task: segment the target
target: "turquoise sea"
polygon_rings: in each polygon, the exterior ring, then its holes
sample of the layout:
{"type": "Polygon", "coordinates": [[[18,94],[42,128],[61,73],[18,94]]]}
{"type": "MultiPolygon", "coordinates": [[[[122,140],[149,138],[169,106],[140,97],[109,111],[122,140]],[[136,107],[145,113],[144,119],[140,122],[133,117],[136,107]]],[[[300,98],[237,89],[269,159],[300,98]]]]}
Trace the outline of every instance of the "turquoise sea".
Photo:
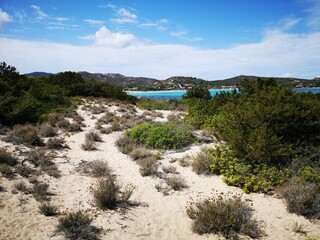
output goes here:
{"type": "MultiPolygon", "coordinates": [[[[129,94],[137,97],[141,97],[155,99],[181,99],[182,97],[186,92],[186,90],[180,90],[178,91],[138,91],[126,92],[129,94]]],[[[309,91],[313,93],[320,93],[320,88],[295,88],[292,90],[299,92],[307,92],[309,91]]],[[[231,92],[234,90],[232,89],[211,89],[213,90],[209,90],[211,95],[211,96],[215,96],[217,93],[221,93],[223,91],[227,92],[231,92]]]]}

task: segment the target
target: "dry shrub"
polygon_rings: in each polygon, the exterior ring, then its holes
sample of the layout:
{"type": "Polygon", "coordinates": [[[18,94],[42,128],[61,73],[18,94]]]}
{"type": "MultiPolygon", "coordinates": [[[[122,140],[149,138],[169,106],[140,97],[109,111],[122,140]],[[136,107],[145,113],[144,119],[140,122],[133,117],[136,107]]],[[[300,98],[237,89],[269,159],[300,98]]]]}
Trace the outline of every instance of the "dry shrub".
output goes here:
{"type": "Polygon", "coordinates": [[[314,183],[307,182],[300,179],[291,180],[284,186],[280,189],[285,200],[286,205],[289,212],[299,214],[297,215],[302,215],[308,218],[320,218],[320,200],[319,187],[314,183]]]}
{"type": "Polygon", "coordinates": [[[92,131],[91,131],[87,133],[86,132],[85,137],[86,141],[101,142],[102,142],[102,139],[99,133],[92,131]]]}
{"type": "Polygon", "coordinates": [[[4,148],[0,148],[0,164],[8,164],[6,165],[12,166],[16,165],[18,163],[18,159],[9,152],[4,148]]]}
{"type": "Polygon", "coordinates": [[[52,137],[57,136],[57,129],[56,129],[51,125],[49,123],[45,123],[40,126],[40,130],[39,131],[41,136],[46,137],[52,137]]]}
{"type": "Polygon", "coordinates": [[[203,149],[201,152],[192,157],[192,163],[191,161],[192,170],[198,174],[211,175],[212,173],[210,166],[212,163],[211,157],[209,151],[208,153],[208,149],[203,149]]]}
{"type": "Polygon", "coordinates": [[[134,148],[128,155],[134,160],[142,159],[152,156],[152,153],[145,148],[143,147],[137,147],[139,148],[134,148]]]}
{"type": "Polygon", "coordinates": [[[172,122],[173,121],[179,121],[180,120],[180,116],[177,114],[171,113],[169,114],[168,114],[166,118],[167,118],[167,120],[172,122]]]}
{"type": "Polygon", "coordinates": [[[193,231],[199,234],[213,233],[214,234],[221,234],[228,239],[239,239],[238,234],[246,235],[252,238],[259,238],[264,234],[260,229],[257,221],[252,218],[253,214],[253,210],[248,203],[242,201],[240,196],[235,196],[227,197],[220,195],[215,198],[209,198],[195,202],[189,202],[186,209],[188,215],[193,221],[193,231]]]}
{"type": "Polygon", "coordinates": [[[192,163],[189,157],[185,157],[181,159],[179,159],[179,165],[182,167],[189,167],[191,164],[192,163]]]}
{"type": "Polygon", "coordinates": [[[158,165],[158,160],[153,157],[146,157],[148,158],[141,159],[139,162],[140,168],[140,172],[142,176],[150,176],[157,175],[158,171],[159,163],[158,165]]]}
{"type": "Polygon", "coordinates": [[[176,167],[171,165],[165,166],[163,164],[162,168],[163,172],[168,174],[169,173],[173,174],[176,173],[176,167]]]}
{"type": "Polygon", "coordinates": [[[106,161],[98,160],[94,160],[93,162],[89,163],[89,167],[91,171],[92,174],[96,177],[103,177],[111,174],[112,170],[111,169],[106,161]]]}
{"type": "Polygon", "coordinates": [[[30,125],[15,125],[12,131],[8,136],[3,139],[6,141],[11,142],[17,144],[24,144],[34,146],[42,146],[44,145],[43,141],[39,135],[37,130],[34,126],[30,125]]]}
{"type": "Polygon", "coordinates": [[[106,111],[106,108],[102,105],[100,105],[98,106],[95,105],[90,108],[92,109],[90,109],[93,114],[100,114],[106,111]]]}
{"type": "Polygon", "coordinates": [[[86,139],[85,143],[81,144],[81,149],[85,151],[90,151],[97,150],[97,147],[96,142],[92,141],[87,141],[86,139]]]}
{"type": "Polygon", "coordinates": [[[104,178],[98,180],[95,187],[94,186],[92,190],[94,197],[95,201],[98,207],[102,209],[113,209],[120,205],[124,206],[129,204],[129,200],[135,188],[131,185],[127,185],[124,190],[121,190],[121,186],[117,183],[116,178],[114,175],[109,174],[104,178]]]}
{"type": "Polygon", "coordinates": [[[136,145],[134,143],[127,135],[123,134],[122,136],[117,139],[116,144],[121,152],[125,154],[127,154],[132,151],[135,147],[136,145]]]}
{"type": "Polygon", "coordinates": [[[16,183],[15,182],[14,187],[15,189],[26,194],[29,194],[31,190],[29,188],[24,181],[20,181],[16,183]]]}
{"type": "Polygon", "coordinates": [[[63,116],[59,113],[50,113],[47,118],[47,122],[52,126],[54,127],[58,125],[56,124],[61,120],[63,120],[63,116]]]}
{"type": "Polygon", "coordinates": [[[58,209],[56,206],[50,203],[45,203],[45,202],[40,204],[39,209],[42,214],[46,216],[55,216],[59,214],[58,209]]]}
{"type": "Polygon", "coordinates": [[[68,213],[66,216],[59,218],[58,222],[59,222],[56,228],[55,232],[60,234],[62,233],[67,239],[76,240],[98,240],[99,238],[99,234],[101,233],[101,229],[91,225],[91,224],[93,220],[88,214],[83,212],[79,210],[80,211],[68,213]]]}
{"type": "Polygon", "coordinates": [[[46,144],[47,148],[50,149],[55,149],[57,150],[62,149],[66,147],[65,145],[65,141],[63,139],[57,138],[52,138],[48,140],[46,144]]]}
{"type": "Polygon", "coordinates": [[[0,164],[0,172],[2,175],[3,176],[7,178],[11,178],[14,177],[14,172],[11,167],[12,166],[10,166],[6,164],[0,164]]]}
{"type": "Polygon", "coordinates": [[[172,189],[175,191],[178,191],[188,187],[186,183],[186,180],[180,176],[179,176],[175,174],[165,179],[166,184],[172,189]]]}
{"type": "Polygon", "coordinates": [[[49,185],[45,183],[38,183],[34,185],[32,190],[33,196],[34,196],[36,200],[41,201],[45,201],[49,199],[49,194],[50,196],[49,190],[48,192],[49,185]]]}
{"type": "Polygon", "coordinates": [[[82,131],[81,126],[83,124],[77,123],[72,123],[67,126],[69,127],[66,127],[66,131],[73,132],[73,133],[76,132],[80,132],[82,131]]]}
{"type": "Polygon", "coordinates": [[[59,128],[66,129],[70,126],[70,122],[66,119],[62,118],[64,119],[59,120],[56,124],[59,128]]]}
{"type": "Polygon", "coordinates": [[[16,174],[17,172],[20,176],[25,177],[27,178],[36,173],[36,170],[33,169],[28,166],[24,165],[18,165],[16,168],[16,174]]]}

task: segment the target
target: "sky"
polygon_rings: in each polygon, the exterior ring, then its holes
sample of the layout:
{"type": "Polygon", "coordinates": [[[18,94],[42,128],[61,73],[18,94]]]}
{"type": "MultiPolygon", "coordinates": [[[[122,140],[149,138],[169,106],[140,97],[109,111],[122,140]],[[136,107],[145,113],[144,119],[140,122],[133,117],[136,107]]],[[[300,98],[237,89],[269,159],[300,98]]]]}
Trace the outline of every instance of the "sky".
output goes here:
{"type": "Polygon", "coordinates": [[[86,71],[94,73],[118,73],[128,76],[140,76],[164,79],[174,76],[188,76],[211,80],[223,79],[239,75],[251,75],[271,77],[290,77],[311,79],[320,76],[320,0],[115,0],[111,1],[97,0],[0,0],[0,61],[16,67],[20,73],[39,71],[54,73],[66,71],[86,71]]]}

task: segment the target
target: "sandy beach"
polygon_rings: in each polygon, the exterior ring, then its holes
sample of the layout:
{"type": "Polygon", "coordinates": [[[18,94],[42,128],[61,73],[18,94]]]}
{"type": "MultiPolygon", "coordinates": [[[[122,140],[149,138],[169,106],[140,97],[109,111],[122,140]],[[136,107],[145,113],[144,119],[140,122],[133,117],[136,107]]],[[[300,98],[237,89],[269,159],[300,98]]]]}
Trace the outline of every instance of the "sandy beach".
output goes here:
{"type": "MultiPolygon", "coordinates": [[[[171,150],[161,152],[160,167],[170,165],[175,166],[180,176],[185,179],[188,187],[179,191],[169,191],[166,195],[156,189],[155,185],[161,185],[163,180],[156,177],[143,177],[139,172],[139,165],[128,156],[120,152],[115,143],[124,132],[115,132],[102,135],[102,142],[98,143],[96,151],[83,151],[80,146],[85,140],[85,134],[94,129],[97,121],[104,113],[95,114],[79,106],[77,111],[84,119],[83,131],[71,134],[65,133],[60,133],[60,137],[64,139],[69,148],[55,151],[55,162],[61,172],[61,178],[54,178],[44,174],[39,177],[43,182],[49,183],[49,189],[52,194],[51,202],[57,206],[62,214],[71,211],[83,210],[88,213],[94,218],[93,225],[104,229],[100,239],[147,240],[223,239],[223,237],[211,234],[199,235],[192,231],[192,221],[186,214],[186,205],[191,199],[195,200],[220,193],[242,194],[242,198],[250,201],[254,210],[254,216],[260,223],[265,235],[262,239],[290,239],[294,240],[305,239],[320,239],[320,225],[319,221],[312,222],[303,217],[288,212],[283,199],[270,195],[254,193],[246,194],[239,188],[226,185],[220,176],[208,176],[198,175],[192,171],[191,167],[182,167],[179,163],[179,159],[192,156],[201,151],[202,146],[212,147],[216,143],[196,144],[178,151],[171,150]],[[98,179],[79,171],[79,166],[95,160],[106,161],[117,177],[118,181],[123,185],[132,184],[135,188],[132,198],[138,205],[126,209],[102,210],[96,208],[91,189],[98,179]],[[299,224],[304,226],[306,234],[298,233],[293,231],[293,224],[299,224]]],[[[18,176],[13,180],[1,177],[1,185],[7,190],[0,193],[0,239],[12,240],[27,239],[65,239],[62,235],[55,234],[54,230],[58,222],[58,217],[47,217],[41,214],[38,209],[39,203],[32,196],[21,193],[13,193],[15,183],[23,178],[18,176]]],[[[17,146],[0,140],[0,147],[4,147],[17,155],[29,149],[21,145],[17,146]]],[[[106,106],[105,108],[121,116],[118,106],[106,106]]],[[[169,111],[160,111],[164,117],[157,117],[156,121],[166,121],[166,115],[173,113],[169,111]]],[[[144,110],[137,109],[137,114],[142,115],[144,110]]],[[[249,239],[247,236],[240,239],[249,239]]]]}

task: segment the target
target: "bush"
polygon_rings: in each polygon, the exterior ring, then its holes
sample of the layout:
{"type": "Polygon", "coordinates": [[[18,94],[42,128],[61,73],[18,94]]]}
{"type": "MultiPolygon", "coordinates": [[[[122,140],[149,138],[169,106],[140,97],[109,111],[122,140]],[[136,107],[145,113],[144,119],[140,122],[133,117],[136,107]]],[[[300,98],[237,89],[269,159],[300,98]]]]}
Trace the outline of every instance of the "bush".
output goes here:
{"type": "Polygon", "coordinates": [[[133,150],[135,146],[134,142],[126,135],[123,135],[117,139],[116,144],[121,152],[125,154],[127,154],[132,151],[133,151],[133,150]]]}
{"type": "Polygon", "coordinates": [[[82,150],[86,151],[90,151],[97,150],[97,146],[95,142],[93,141],[87,141],[86,139],[85,143],[81,144],[81,146],[80,146],[82,150]]]}
{"type": "Polygon", "coordinates": [[[0,172],[4,177],[11,178],[14,176],[14,172],[13,172],[11,167],[9,165],[5,164],[0,164],[0,172]]]}
{"type": "Polygon", "coordinates": [[[96,185],[93,189],[92,191],[94,196],[95,201],[98,207],[102,209],[112,209],[116,208],[119,204],[123,204],[126,205],[133,192],[134,188],[129,186],[123,191],[121,191],[121,187],[116,181],[116,177],[113,175],[109,174],[104,178],[98,180],[96,185]]]}
{"type": "Polygon", "coordinates": [[[72,212],[67,214],[66,216],[59,218],[59,222],[56,228],[56,233],[62,233],[67,239],[76,240],[82,239],[91,240],[95,240],[99,239],[98,237],[101,231],[101,229],[91,225],[93,219],[89,217],[89,215],[80,211],[76,211],[78,212],[72,212]]]}
{"type": "Polygon", "coordinates": [[[126,133],[129,137],[132,140],[136,143],[140,144],[144,144],[148,147],[156,148],[161,149],[177,149],[188,145],[194,142],[195,138],[190,128],[189,129],[186,125],[173,122],[162,123],[156,122],[149,122],[151,123],[137,125],[131,130],[126,133]]]}
{"type": "Polygon", "coordinates": [[[66,146],[64,145],[65,141],[63,139],[57,138],[51,138],[53,139],[49,139],[46,144],[46,145],[48,149],[53,149],[57,150],[65,148],[66,146]]]}
{"type": "Polygon", "coordinates": [[[90,162],[90,167],[92,174],[96,177],[102,177],[110,175],[112,171],[109,166],[107,162],[105,161],[100,160],[96,160],[91,163],[90,162]]]}
{"type": "Polygon", "coordinates": [[[50,203],[42,203],[39,207],[40,212],[46,216],[54,216],[59,214],[58,212],[58,208],[50,203]]]}
{"type": "Polygon", "coordinates": [[[33,196],[34,196],[36,200],[40,201],[47,200],[49,199],[48,194],[49,196],[48,187],[49,189],[49,185],[45,183],[38,183],[34,185],[32,190],[33,196]]]}
{"type": "Polygon", "coordinates": [[[293,179],[288,182],[281,190],[283,196],[285,200],[286,205],[289,212],[299,214],[297,215],[302,215],[308,218],[320,218],[320,191],[319,187],[314,183],[307,182],[303,180],[299,179],[293,179]]]}
{"type": "Polygon", "coordinates": [[[142,176],[152,176],[157,174],[158,173],[158,169],[159,163],[158,165],[158,160],[153,157],[150,157],[142,159],[139,162],[140,168],[140,172],[142,176]]]}
{"type": "Polygon", "coordinates": [[[176,191],[178,191],[184,188],[186,188],[188,187],[186,183],[186,180],[180,176],[176,175],[174,175],[165,179],[166,184],[172,189],[176,191]]]}
{"type": "Polygon", "coordinates": [[[26,194],[30,193],[30,189],[28,187],[25,183],[26,182],[20,181],[14,184],[15,189],[26,194]]]}
{"type": "Polygon", "coordinates": [[[164,173],[169,173],[173,174],[176,173],[176,167],[171,165],[165,166],[163,164],[162,169],[164,173]]]}
{"type": "Polygon", "coordinates": [[[212,174],[211,167],[210,167],[212,163],[211,156],[207,149],[204,149],[199,153],[192,157],[192,161],[191,166],[192,166],[192,170],[198,174],[201,174],[208,175],[212,174]]]}
{"type": "Polygon", "coordinates": [[[18,163],[18,159],[15,157],[4,148],[0,148],[0,164],[6,164],[12,166],[16,165],[18,163]]]}
{"type": "Polygon", "coordinates": [[[16,167],[16,171],[20,176],[28,178],[29,177],[36,172],[35,170],[27,166],[23,165],[20,165],[16,167]]]}
{"type": "Polygon", "coordinates": [[[34,126],[30,125],[15,125],[12,132],[5,138],[6,141],[11,142],[17,144],[23,144],[35,146],[42,146],[44,145],[43,140],[39,137],[38,132],[34,126]]]}
{"type": "Polygon", "coordinates": [[[52,126],[49,124],[47,123],[40,126],[40,132],[41,136],[46,137],[52,137],[57,136],[57,129],[56,129],[52,126]]]}
{"type": "Polygon", "coordinates": [[[70,123],[66,129],[67,131],[72,132],[80,132],[82,131],[81,126],[79,123],[71,123],[71,125],[70,123]]]}
{"type": "Polygon", "coordinates": [[[259,229],[258,222],[252,218],[253,209],[245,202],[243,202],[239,196],[235,196],[228,198],[221,195],[216,198],[210,198],[196,202],[192,202],[188,203],[186,210],[189,217],[193,220],[193,231],[199,234],[211,233],[216,234],[221,234],[228,239],[238,239],[237,234],[247,235],[252,238],[258,238],[262,236],[263,232],[259,229]]]}
{"type": "Polygon", "coordinates": [[[102,138],[101,137],[97,132],[92,131],[88,132],[86,135],[85,133],[85,137],[86,141],[101,142],[102,142],[102,138]]]}
{"type": "Polygon", "coordinates": [[[128,155],[134,160],[143,159],[151,156],[152,154],[151,152],[146,149],[142,147],[137,147],[139,148],[134,148],[128,155]]]}

